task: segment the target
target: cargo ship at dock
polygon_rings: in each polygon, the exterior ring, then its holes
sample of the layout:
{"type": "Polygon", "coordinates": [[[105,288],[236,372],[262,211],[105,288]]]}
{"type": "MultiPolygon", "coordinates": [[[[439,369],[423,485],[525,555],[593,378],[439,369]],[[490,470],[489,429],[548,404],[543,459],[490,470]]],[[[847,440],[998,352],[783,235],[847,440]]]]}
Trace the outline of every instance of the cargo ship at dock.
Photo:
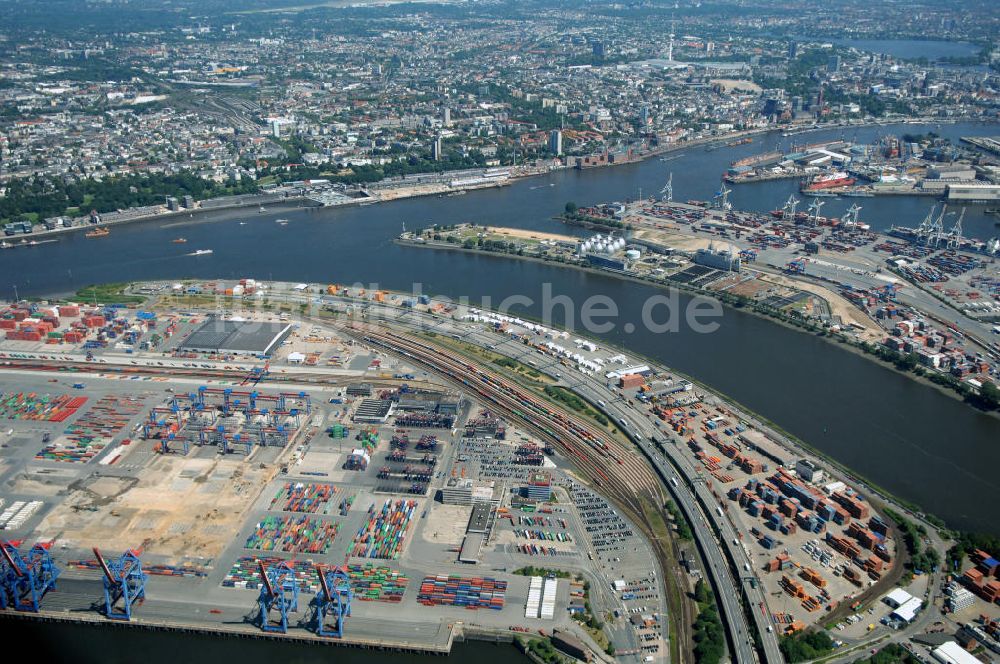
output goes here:
{"type": "Polygon", "coordinates": [[[857,180],[846,172],[840,171],[836,171],[828,173],[817,175],[810,180],[802,183],[799,190],[803,192],[817,192],[851,186],[855,184],[857,180]]]}

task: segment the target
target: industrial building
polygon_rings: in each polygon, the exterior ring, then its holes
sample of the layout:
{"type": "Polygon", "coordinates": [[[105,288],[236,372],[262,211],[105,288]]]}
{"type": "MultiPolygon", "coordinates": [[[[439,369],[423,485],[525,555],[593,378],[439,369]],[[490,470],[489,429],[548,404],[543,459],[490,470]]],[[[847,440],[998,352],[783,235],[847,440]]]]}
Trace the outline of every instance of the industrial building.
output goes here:
{"type": "Polygon", "coordinates": [[[890,615],[890,618],[907,624],[913,620],[922,608],[923,604],[923,600],[913,596],[909,593],[901,588],[894,589],[882,599],[894,609],[890,615]]]}
{"type": "Polygon", "coordinates": [[[551,499],[552,488],[551,487],[551,474],[547,472],[541,471],[532,474],[523,490],[525,496],[534,500],[543,501],[547,501],[551,499]]]}
{"type": "Polygon", "coordinates": [[[477,485],[471,478],[457,478],[451,477],[441,489],[442,504],[463,505],[470,505],[482,503],[486,503],[499,508],[503,495],[503,485],[492,481],[477,485]]]}
{"type": "Polygon", "coordinates": [[[815,483],[822,482],[825,476],[824,471],[807,459],[801,459],[796,464],[795,470],[799,477],[808,482],[815,483]]]}
{"type": "Polygon", "coordinates": [[[736,272],[740,272],[741,268],[741,260],[738,253],[729,248],[718,250],[711,246],[707,249],[700,249],[695,252],[693,259],[694,263],[715,269],[736,272]]]}
{"type": "Polygon", "coordinates": [[[347,386],[346,391],[346,395],[354,397],[362,396],[367,397],[372,395],[372,385],[369,383],[355,383],[347,386]]]}
{"type": "Polygon", "coordinates": [[[932,652],[933,658],[942,664],[982,664],[981,660],[964,650],[956,641],[950,641],[936,648],[932,652]]]}
{"type": "Polygon", "coordinates": [[[947,187],[947,200],[952,201],[977,202],[993,202],[1000,201],[1000,185],[990,184],[976,181],[976,182],[949,183],[947,187]]]}
{"type": "Polygon", "coordinates": [[[210,318],[178,345],[180,350],[220,354],[270,356],[290,334],[293,326],[289,323],[274,323],[210,318]]]}
{"type": "Polygon", "coordinates": [[[354,421],[368,423],[385,423],[393,412],[394,408],[394,404],[391,400],[377,399],[364,399],[357,408],[353,417],[354,421]]]}
{"type": "Polygon", "coordinates": [[[457,415],[461,402],[461,395],[447,394],[436,392],[424,392],[412,392],[401,394],[396,398],[396,408],[401,411],[421,413],[437,413],[445,415],[457,415]]]}

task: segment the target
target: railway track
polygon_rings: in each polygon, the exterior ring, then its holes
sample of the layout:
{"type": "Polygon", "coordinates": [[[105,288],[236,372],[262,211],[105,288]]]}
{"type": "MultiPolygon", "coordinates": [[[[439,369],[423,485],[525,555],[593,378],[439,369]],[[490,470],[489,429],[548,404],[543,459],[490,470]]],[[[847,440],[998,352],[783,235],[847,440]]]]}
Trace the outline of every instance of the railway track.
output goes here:
{"type": "MultiPolygon", "coordinates": [[[[10,360],[0,361],[0,371],[9,370],[23,370],[45,372],[71,377],[78,374],[95,373],[103,374],[152,376],[222,380],[245,381],[249,372],[244,369],[209,369],[190,367],[178,367],[173,365],[159,366],[107,364],[82,361],[62,360],[42,360],[10,360]]],[[[254,389],[266,389],[269,383],[314,383],[321,386],[337,384],[352,380],[342,375],[317,372],[293,373],[271,373],[255,385],[254,389]]],[[[431,389],[438,387],[433,383],[418,379],[409,380],[371,377],[364,380],[376,388],[395,388],[404,382],[412,387],[420,387],[431,389]]]]}
{"type": "Polygon", "coordinates": [[[636,497],[637,492],[644,490],[654,492],[658,485],[651,472],[639,458],[632,454],[610,435],[577,417],[556,411],[541,399],[528,395],[524,388],[496,373],[448,356],[445,350],[432,344],[414,340],[392,332],[368,329],[361,331],[364,340],[417,361],[464,385],[505,413],[512,416],[555,445],[603,486],[610,488],[618,494],[622,502],[638,512],[642,508],[636,497]]]}
{"type": "Polygon", "coordinates": [[[681,585],[671,573],[677,566],[671,538],[657,532],[649,511],[656,511],[658,520],[665,525],[660,511],[664,500],[663,487],[644,458],[628,449],[608,433],[573,415],[557,412],[546,401],[528,394],[523,387],[497,373],[450,356],[452,351],[423,340],[418,341],[390,331],[352,324],[345,332],[385,351],[400,355],[468,388],[506,417],[553,444],[569,458],[584,476],[600,488],[602,494],[621,509],[649,540],[664,582],[674,587],[676,598],[670,602],[668,612],[675,655],[671,658],[678,664],[688,660],[693,644],[688,626],[693,622],[690,606],[683,601],[681,585]]]}

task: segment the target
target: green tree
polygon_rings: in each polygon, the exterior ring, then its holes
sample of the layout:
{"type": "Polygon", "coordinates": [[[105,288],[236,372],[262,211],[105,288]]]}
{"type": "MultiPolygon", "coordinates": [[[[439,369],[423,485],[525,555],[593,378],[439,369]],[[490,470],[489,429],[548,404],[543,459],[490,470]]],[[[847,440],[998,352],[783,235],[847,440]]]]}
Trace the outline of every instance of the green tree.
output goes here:
{"type": "Polygon", "coordinates": [[[833,649],[833,641],[825,631],[811,630],[782,638],[779,645],[782,652],[788,661],[792,664],[817,658],[833,649]]]}
{"type": "Polygon", "coordinates": [[[997,408],[1000,404],[1000,389],[992,381],[984,381],[979,391],[979,398],[983,405],[990,408],[997,408]]]}

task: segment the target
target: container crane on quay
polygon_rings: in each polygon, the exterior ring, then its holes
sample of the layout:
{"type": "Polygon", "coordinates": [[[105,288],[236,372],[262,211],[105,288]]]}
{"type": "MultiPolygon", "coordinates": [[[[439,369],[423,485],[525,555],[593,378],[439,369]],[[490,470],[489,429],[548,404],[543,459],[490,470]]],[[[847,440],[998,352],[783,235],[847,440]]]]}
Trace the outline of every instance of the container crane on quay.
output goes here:
{"type": "Polygon", "coordinates": [[[123,553],[117,560],[107,561],[95,546],[93,551],[104,575],[103,583],[105,606],[104,614],[108,619],[130,621],[132,616],[132,606],[137,600],[141,604],[145,597],[145,584],[149,576],[143,572],[140,556],[142,551],[130,550],[123,553]]]}
{"type": "Polygon", "coordinates": [[[56,581],[61,571],[53,562],[46,546],[35,544],[25,556],[17,548],[19,542],[0,541],[0,551],[2,555],[0,586],[0,608],[12,608],[19,611],[38,612],[41,600],[48,591],[54,589],[56,581]]]}
{"type": "Polygon", "coordinates": [[[343,637],[344,618],[351,615],[351,604],[353,597],[349,576],[340,566],[325,570],[317,565],[315,569],[319,577],[321,585],[321,592],[316,595],[312,603],[314,610],[312,622],[315,633],[320,636],[339,638],[343,637]],[[333,624],[327,623],[327,616],[332,616],[333,624]]]}
{"type": "Polygon", "coordinates": [[[258,599],[258,609],[256,622],[263,631],[274,633],[287,633],[288,625],[288,613],[298,611],[298,586],[291,565],[287,561],[267,569],[263,562],[259,562],[259,571],[262,583],[258,599]],[[278,611],[278,621],[271,621],[272,611],[278,611]]]}

